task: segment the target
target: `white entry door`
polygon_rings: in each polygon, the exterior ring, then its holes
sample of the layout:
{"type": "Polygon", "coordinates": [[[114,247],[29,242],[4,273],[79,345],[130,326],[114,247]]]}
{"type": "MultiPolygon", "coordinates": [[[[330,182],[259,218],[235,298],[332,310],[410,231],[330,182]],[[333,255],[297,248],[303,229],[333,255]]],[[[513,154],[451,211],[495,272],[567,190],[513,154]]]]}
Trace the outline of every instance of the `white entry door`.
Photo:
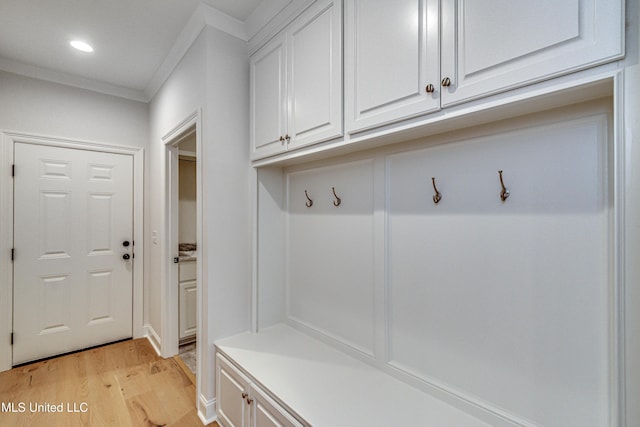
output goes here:
{"type": "Polygon", "coordinates": [[[14,326],[13,365],[126,338],[132,337],[133,199],[133,160],[131,155],[96,152],[86,150],[16,143],[14,153],[15,170],[14,187],[14,326]]]}

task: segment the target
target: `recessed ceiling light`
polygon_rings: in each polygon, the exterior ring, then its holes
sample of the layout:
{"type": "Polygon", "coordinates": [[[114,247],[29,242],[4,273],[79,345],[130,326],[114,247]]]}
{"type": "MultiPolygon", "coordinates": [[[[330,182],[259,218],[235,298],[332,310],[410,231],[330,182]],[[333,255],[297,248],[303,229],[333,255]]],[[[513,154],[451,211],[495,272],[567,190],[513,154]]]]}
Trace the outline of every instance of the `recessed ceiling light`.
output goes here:
{"type": "Polygon", "coordinates": [[[72,40],[74,41],[70,41],[70,45],[76,49],[81,51],[84,52],[93,52],[94,48],[85,42],[77,40],[72,40]]]}

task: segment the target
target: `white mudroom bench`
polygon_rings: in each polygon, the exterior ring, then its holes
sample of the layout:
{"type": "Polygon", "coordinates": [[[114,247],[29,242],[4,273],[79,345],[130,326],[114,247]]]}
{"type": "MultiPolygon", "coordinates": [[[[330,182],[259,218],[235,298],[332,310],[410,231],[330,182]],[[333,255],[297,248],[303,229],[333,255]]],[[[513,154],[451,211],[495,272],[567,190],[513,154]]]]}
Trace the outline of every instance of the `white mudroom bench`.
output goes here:
{"type": "Polygon", "coordinates": [[[285,324],[279,324],[265,329],[258,333],[245,333],[216,341],[216,377],[218,422],[224,426],[298,426],[305,425],[335,427],[344,426],[366,426],[477,427],[489,425],[458,409],[381,371],[301,332],[285,324]]]}

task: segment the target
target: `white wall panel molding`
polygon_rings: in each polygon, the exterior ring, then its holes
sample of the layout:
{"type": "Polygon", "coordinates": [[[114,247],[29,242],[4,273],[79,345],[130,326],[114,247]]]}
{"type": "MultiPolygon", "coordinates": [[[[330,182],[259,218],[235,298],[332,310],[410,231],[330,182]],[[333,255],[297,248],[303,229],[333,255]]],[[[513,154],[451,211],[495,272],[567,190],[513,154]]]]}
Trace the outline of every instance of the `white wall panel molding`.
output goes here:
{"type": "Polygon", "coordinates": [[[629,403],[636,400],[638,383],[632,374],[638,367],[637,349],[628,350],[635,344],[634,339],[628,340],[627,331],[637,326],[638,307],[627,294],[637,291],[635,283],[628,275],[629,268],[635,266],[635,262],[627,263],[635,256],[633,251],[629,251],[629,243],[638,244],[632,230],[636,229],[637,217],[633,211],[636,192],[632,191],[633,180],[629,181],[632,171],[638,167],[632,163],[629,147],[631,137],[626,132],[630,127],[624,125],[625,107],[625,70],[615,76],[614,85],[613,117],[609,136],[613,141],[611,153],[613,167],[612,192],[613,209],[611,214],[612,222],[610,226],[612,231],[611,248],[611,278],[615,285],[610,296],[613,307],[611,314],[611,336],[610,341],[612,362],[610,368],[611,381],[609,390],[612,408],[610,426],[626,426],[635,424],[627,411],[636,411],[635,405],[629,403]],[[630,359],[627,355],[633,355],[630,359]]]}
{"type": "Polygon", "coordinates": [[[373,347],[366,347],[347,339],[331,331],[319,327],[303,320],[299,319],[294,316],[288,316],[287,320],[287,324],[303,332],[316,338],[321,341],[328,343],[339,348],[347,353],[374,360],[375,358],[373,347]]]}
{"type": "Polygon", "coordinates": [[[611,216],[612,164],[608,116],[593,116],[576,120],[490,135],[388,156],[388,312],[389,365],[492,411],[529,425],[577,422],[577,414],[584,414],[580,425],[609,425],[610,412],[618,403],[610,388],[617,388],[616,306],[617,283],[611,280],[613,256],[610,243],[614,235],[611,216]],[[499,200],[498,170],[504,169],[511,196],[505,203],[499,200]],[[433,204],[430,177],[435,176],[444,199],[437,205],[433,204]],[[560,390],[553,386],[558,380],[564,385],[560,390]]]}
{"type": "MultiPolygon", "coordinates": [[[[608,81],[608,96],[592,100],[406,142],[402,144],[282,168],[283,184],[275,168],[268,168],[267,180],[258,176],[258,196],[269,194],[268,218],[283,218],[284,289],[271,285],[269,292],[283,292],[286,323],[494,425],[605,425],[624,427],[626,388],[625,334],[628,321],[625,309],[626,233],[627,151],[620,128],[619,106],[610,95],[621,88],[618,74],[608,81]],[[331,204],[330,187],[343,180],[358,188],[357,179],[367,183],[369,214],[359,219],[371,228],[366,241],[352,229],[344,231],[354,243],[349,253],[371,253],[370,301],[339,296],[344,286],[335,287],[323,277],[324,267],[310,273],[312,286],[303,283],[303,265],[330,263],[337,251],[331,244],[328,216],[341,215],[331,204]],[[327,294],[361,314],[362,303],[374,314],[368,318],[372,339],[363,347],[360,333],[327,322],[337,308],[328,303],[327,294]],[[498,170],[504,170],[505,183],[512,193],[507,201],[501,202],[498,170]],[[325,313],[316,316],[303,308],[305,299],[320,303],[325,313]],[[437,206],[432,202],[431,176],[435,176],[443,198],[437,206]],[[322,211],[305,207],[305,190],[322,211]],[[311,238],[322,242],[309,252],[302,244],[311,238]],[[280,205],[278,191],[284,191],[284,201],[280,205]],[[303,230],[314,228],[314,237],[303,230]]],[[[344,276],[366,270],[358,260],[340,268],[344,276]]],[[[259,259],[272,246],[263,229],[257,251],[259,259]]],[[[258,275],[257,293],[263,292],[260,280],[277,281],[277,273],[270,276],[258,275]]],[[[275,311],[261,328],[278,321],[275,311]]],[[[258,298],[256,311],[260,312],[264,298],[258,298]]],[[[268,259],[277,263],[277,254],[268,259]]]]}
{"type": "Polygon", "coordinates": [[[373,273],[374,269],[373,222],[373,160],[366,159],[346,163],[297,172],[293,171],[287,174],[286,261],[286,303],[287,317],[372,357],[375,345],[373,273]],[[341,201],[340,206],[335,206],[336,199],[331,192],[333,187],[341,201]],[[309,208],[305,193],[314,201],[309,208]]]}

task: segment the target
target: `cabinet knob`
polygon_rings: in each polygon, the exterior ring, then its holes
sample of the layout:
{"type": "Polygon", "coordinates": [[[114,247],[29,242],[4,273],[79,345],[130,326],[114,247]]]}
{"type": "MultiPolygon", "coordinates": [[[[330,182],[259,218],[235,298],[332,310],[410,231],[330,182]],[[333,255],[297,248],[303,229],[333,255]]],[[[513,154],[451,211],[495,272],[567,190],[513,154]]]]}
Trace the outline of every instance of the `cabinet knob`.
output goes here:
{"type": "Polygon", "coordinates": [[[282,136],[281,137],[280,135],[279,140],[282,144],[284,144],[285,138],[282,136]]]}
{"type": "Polygon", "coordinates": [[[426,88],[425,89],[427,93],[433,93],[435,90],[435,88],[433,84],[427,84],[426,88]]]}
{"type": "Polygon", "coordinates": [[[246,399],[247,404],[250,405],[253,403],[253,399],[246,399]]]}
{"type": "Polygon", "coordinates": [[[291,138],[287,133],[284,138],[288,141],[286,142],[289,143],[291,138]]]}
{"type": "Polygon", "coordinates": [[[451,81],[449,77],[444,77],[446,78],[443,78],[441,83],[443,87],[449,87],[451,85],[451,81]]]}
{"type": "Polygon", "coordinates": [[[242,398],[245,399],[249,396],[248,395],[245,391],[243,394],[242,392],[242,398]]]}

